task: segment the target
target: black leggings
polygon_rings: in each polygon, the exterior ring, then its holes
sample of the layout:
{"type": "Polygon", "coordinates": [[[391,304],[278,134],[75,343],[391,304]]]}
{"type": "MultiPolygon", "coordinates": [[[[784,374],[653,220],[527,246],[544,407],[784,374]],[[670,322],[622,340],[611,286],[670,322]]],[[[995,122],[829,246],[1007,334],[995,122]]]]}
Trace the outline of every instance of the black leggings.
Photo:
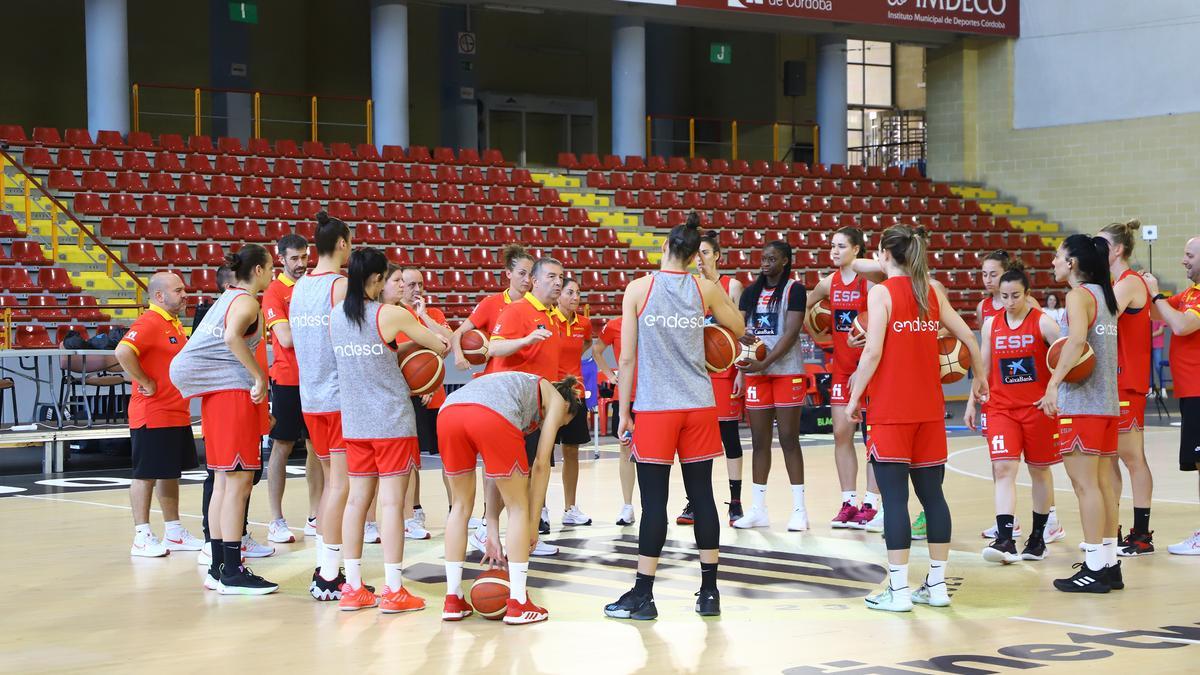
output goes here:
{"type": "Polygon", "coordinates": [[[719,426],[720,434],[725,453],[726,459],[737,459],[743,457],[743,452],[739,430],[739,420],[724,420],[719,422],[719,426]]]}
{"type": "MultiPolygon", "coordinates": [[[[206,542],[211,540],[208,516],[210,503],[213,492],[215,477],[214,470],[208,469],[206,478],[203,484],[202,501],[202,523],[204,538],[206,542]]],[[[248,526],[249,494],[247,496],[242,537],[248,533],[248,526]]],[[[255,473],[252,485],[257,485],[262,477],[262,470],[258,469],[255,473]]]]}
{"type": "MultiPolygon", "coordinates": [[[[671,465],[636,463],[636,470],[641,493],[642,515],[639,532],[639,555],[656,558],[660,557],[665,543],[668,522],[667,511],[668,492],[671,465]]],[[[718,549],[720,527],[712,487],[712,460],[681,464],[686,494],[694,512],[694,534],[698,550],[718,549]]]]}
{"type": "Polygon", "coordinates": [[[871,459],[883,504],[885,542],[888,550],[905,550],[911,548],[911,530],[908,506],[908,483],[910,479],[917,497],[925,512],[929,544],[949,544],[951,537],[951,515],[943,493],[944,465],[912,469],[907,464],[898,462],[877,462],[871,459]]]}

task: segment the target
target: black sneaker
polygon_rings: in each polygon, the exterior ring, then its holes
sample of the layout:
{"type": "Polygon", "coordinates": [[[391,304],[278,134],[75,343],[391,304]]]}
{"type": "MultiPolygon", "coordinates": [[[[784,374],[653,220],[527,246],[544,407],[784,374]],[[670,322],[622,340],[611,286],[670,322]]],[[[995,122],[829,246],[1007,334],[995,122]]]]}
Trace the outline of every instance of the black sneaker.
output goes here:
{"type": "Polygon", "coordinates": [[[1128,536],[1118,544],[1118,555],[1124,557],[1130,557],[1153,554],[1155,550],[1153,543],[1153,531],[1142,533],[1131,530],[1128,536]]]}
{"type": "Polygon", "coordinates": [[[695,607],[695,611],[701,616],[719,616],[721,615],[719,590],[715,589],[708,590],[702,589],[696,593],[697,599],[695,607]]]}
{"type": "Polygon", "coordinates": [[[1053,585],[1058,590],[1071,593],[1108,593],[1111,589],[1107,581],[1107,575],[1104,570],[1092,571],[1083,563],[1077,563],[1071,566],[1079,571],[1069,578],[1054,580],[1053,585]]]}
{"type": "Polygon", "coordinates": [[[264,595],[272,593],[278,590],[278,585],[268,581],[255,574],[247,567],[240,567],[232,574],[226,574],[223,566],[221,577],[218,588],[218,592],[223,595],[264,595]]]}
{"type": "Polygon", "coordinates": [[[641,620],[652,620],[657,618],[658,614],[653,596],[637,594],[631,590],[620,597],[616,602],[606,605],[604,609],[605,615],[611,618],[641,620]]]}
{"type": "Polygon", "coordinates": [[[544,519],[539,518],[539,523],[538,530],[539,534],[544,535],[550,534],[550,526],[548,521],[544,519]]]}
{"type": "Polygon", "coordinates": [[[319,601],[336,601],[340,600],[341,594],[340,588],[345,582],[344,574],[339,570],[339,574],[332,580],[327,580],[320,576],[320,569],[318,566],[314,571],[310,585],[309,591],[313,598],[319,601]]]}
{"type": "Polygon", "coordinates": [[[986,561],[998,563],[1009,564],[1020,561],[1022,558],[1017,552],[1014,539],[998,539],[993,541],[990,545],[982,550],[982,556],[986,561]]]}
{"type": "Polygon", "coordinates": [[[679,525],[694,525],[694,513],[690,501],[688,501],[680,515],[676,519],[676,523],[679,525]]]}
{"type": "Polygon", "coordinates": [[[1020,556],[1022,560],[1043,560],[1046,555],[1046,543],[1040,538],[1035,540],[1032,536],[1027,541],[1022,551],[1020,556]]]}
{"type": "Polygon", "coordinates": [[[728,504],[728,517],[730,526],[744,515],[741,500],[732,500],[728,504]]]}
{"type": "Polygon", "coordinates": [[[1119,561],[1114,565],[1105,568],[1106,580],[1111,590],[1122,590],[1125,586],[1123,581],[1123,577],[1121,569],[1121,562],[1119,561]]]}

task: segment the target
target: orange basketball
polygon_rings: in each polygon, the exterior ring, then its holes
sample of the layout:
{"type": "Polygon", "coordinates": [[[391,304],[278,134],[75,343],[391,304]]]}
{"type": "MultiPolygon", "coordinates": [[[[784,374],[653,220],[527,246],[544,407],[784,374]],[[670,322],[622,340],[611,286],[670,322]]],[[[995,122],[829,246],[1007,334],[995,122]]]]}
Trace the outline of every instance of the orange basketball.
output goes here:
{"type": "Polygon", "coordinates": [[[482,365],[487,361],[488,355],[489,339],[480,329],[473,329],[463,333],[460,338],[460,345],[465,358],[471,365],[482,365]]]}
{"type": "Polygon", "coordinates": [[[853,322],[848,336],[852,339],[856,339],[865,338],[868,325],[867,311],[859,311],[853,322]]]}
{"type": "Polygon", "coordinates": [[[822,299],[811,307],[805,316],[805,325],[809,333],[816,342],[829,342],[832,323],[832,310],[828,299],[822,299]]]}
{"type": "Polygon", "coordinates": [[[965,344],[957,338],[952,336],[945,336],[938,339],[939,352],[940,376],[942,384],[947,384],[959,381],[965,377],[971,366],[970,352],[965,344]]]}
{"type": "Polygon", "coordinates": [[[409,386],[412,395],[417,396],[428,394],[442,385],[445,372],[443,358],[429,349],[419,349],[401,358],[400,365],[402,373],[409,386]]]}
{"type": "Polygon", "coordinates": [[[714,324],[704,326],[704,341],[706,368],[711,372],[720,372],[730,368],[741,352],[740,345],[730,332],[722,326],[714,324]]]}
{"type": "Polygon", "coordinates": [[[764,360],[769,352],[764,342],[758,340],[752,345],[741,345],[741,352],[735,365],[742,366],[746,366],[752,361],[756,361],[760,362],[764,360]]]}
{"type": "MultiPolygon", "coordinates": [[[[1087,379],[1092,373],[1095,367],[1096,360],[1094,351],[1090,345],[1085,343],[1084,352],[1070,369],[1064,379],[1065,382],[1077,383],[1087,379]]],[[[1064,336],[1055,341],[1050,347],[1047,354],[1047,365],[1053,371],[1057,366],[1061,352],[1068,338],[1064,336]]]]}
{"type": "Polygon", "coordinates": [[[471,585],[469,593],[470,603],[476,612],[485,618],[492,620],[500,620],[506,612],[507,602],[510,593],[509,588],[509,580],[506,570],[492,569],[480,574],[471,585]]]}

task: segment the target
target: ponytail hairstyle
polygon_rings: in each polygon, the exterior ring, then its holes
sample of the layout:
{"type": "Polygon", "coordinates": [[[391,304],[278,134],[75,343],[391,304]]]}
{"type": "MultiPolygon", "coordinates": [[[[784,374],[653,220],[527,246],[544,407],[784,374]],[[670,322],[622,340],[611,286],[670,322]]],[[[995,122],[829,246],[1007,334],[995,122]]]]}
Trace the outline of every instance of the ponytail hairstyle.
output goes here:
{"type": "MultiPolygon", "coordinates": [[[[785,262],[779,288],[781,292],[792,275],[792,247],[784,240],[778,239],[768,242],[763,249],[774,248],[778,254],[784,258],[785,262]]],[[[760,271],[759,275],[746,291],[750,298],[754,298],[756,302],[768,282],[767,275],[760,271]]],[[[767,312],[777,312],[782,293],[773,294],[766,309],[767,312]]]]}
{"type": "Polygon", "coordinates": [[[361,327],[365,319],[366,285],[374,275],[386,275],[388,271],[388,260],[382,252],[374,248],[358,248],[351,253],[348,266],[346,294],[343,303],[343,310],[347,318],[356,326],[361,327]]]}
{"type": "Polygon", "coordinates": [[[999,279],[999,283],[1012,282],[1020,282],[1027,292],[1030,287],[1030,283],[1023,261],[1018,258],[1014,258],[1010,262],[1006,270],[999,279]]]}
{"type": "Polygon", "coordinates": [[[841,235],[847,239],[852,246],[858,247],[857,258],[865,258],[867,253],[866,246],[866,240],[863,231],[859,228],[850,226],[846,226],[835,231],[834,235],[841,235]]]}
{"type": "Polygon", "coordinates": [[[1002,272],[1007,272],[1012,264],[1012,259],[1010,255],[1007,251],[998,249],[991,252],[984,257],[980,262],[981,266],[984,262],[993,261],[1000,263],[1002,272]]]}
{"type": "Polygon", "coordinates": [[[235,281],[247,282],[253,280],[254,269],[260,266],[270,268],[273,264],[272,258],[263,246],[256,244],[245,244],[238,251],[227,254],[224,259],[224,265],[233,275],[235,281]]]}
{"type": "Polygon", "coordinates": [[[346,223],[339,219],[331,217],[324,211],[319,211],[316,215],[317,227],[314,239],[317,250],[318,256],[327,256],[332,254],[336,251],[337,243],[341,240],[350,241],[350,230],[346,223]]]}
{"type": "Polygon", "coordinates": [[[551,383],[568,405],[568,414],[569,418],[573,418],[584,409],[583,401],[578,391],[583,388],[582,383],[573,375],[567,375],[561,380],[551,383]]]}
{"type": "Polygon", "coordinates": [[[1135,244],[1133,233],[1142,227],[1139,219],[1132,219],[1124,223],[1112,223],[1102,228],[1101,233],[1107,235],[1113,245],[1122,245],[1122,259],[1127,260],[1131,257],[1135,244]]]}
{"type": "Polygon", "coordinates": [[[687,217],[685,222],[672,228],[667,238],[668,255],[681,262],[690,263],[698,252],[701,239],[699,215],[693,210],[687,217]]]}
{"type": "Polygon", "coordinates": [[[930,312],[929,295],[930,284],[927,257],[927,236],[924,226],[911,227],[906,225],[895,225],[884,231],[880,241],[880,248],[889,252],[895,262],[907,272],[910,278],[915,299],[919,307],[921,317],[925,318],[930,312]]]}
{"type": "Polygon", "coordinates": [[[1110,245],[1106,238],[1099,236],[1090,236],[1083,234],[1075,234],[1066,238],[1061,245],[1068,259],[1073,259],[1078,278],[1083,282],[1099,285],[1103,293],[1106,305],[1111,313],[1116,314],[1119,309],[1112,286],[1109,264],[1110,245]]]}
{"type": "Polygon", "coordinates": [[[534,257],[522,246],[518,244],[509,244],[502,249],[501,257],[505,270],[510,272],[514,270],[516,263],[521,260],[529,260],[533,261],[534,257]]]}

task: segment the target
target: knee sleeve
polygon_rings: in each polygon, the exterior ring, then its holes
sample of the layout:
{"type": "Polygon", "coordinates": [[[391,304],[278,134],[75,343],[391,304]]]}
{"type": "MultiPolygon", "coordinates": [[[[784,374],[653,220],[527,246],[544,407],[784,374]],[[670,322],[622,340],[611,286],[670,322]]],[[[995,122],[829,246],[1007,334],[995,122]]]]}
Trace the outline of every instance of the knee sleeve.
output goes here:
{"type": "Polygon", "coordinates": [[[951,539],[951,514],[943,493],[944,466],[934,466],[911,470],[911,474],[914,490],[925,511],[929,543],[938,544],[949,543],[951,539]]]}
{"type": "Polygon", "coordinates": [[[731,459],[737,459],[743,457],[743,451],[739,431],[739,423],[737,420],[719,421],[719,426],[721,438],[725,453],[726,458],[731,459]]]}
{"type": "Polygon", "coordinates": [[[906,464],[891,462],[877,462],[871,461],[883,503],[884,517],[884,534],[887,550],[902,550],[911,548],[911,529],[908,508],[908,468],[906,464]]]}
{"type": "Polygon", "coordinates": [[[638,543],[639,555],[656,558],[660,556],[665,543],[667,528],[667,506],[670,466],[636,462],[637,478],[640,487],[642,510],[638,543]]]}
{"type": "Polygon", "coordinates": [[[684,484],[694,515],[694,534],[698,550],[708,550],[719,548],[719,534],[720,530],[719,517],[712,490],[712,460],[681,464],[684,484]]]}

